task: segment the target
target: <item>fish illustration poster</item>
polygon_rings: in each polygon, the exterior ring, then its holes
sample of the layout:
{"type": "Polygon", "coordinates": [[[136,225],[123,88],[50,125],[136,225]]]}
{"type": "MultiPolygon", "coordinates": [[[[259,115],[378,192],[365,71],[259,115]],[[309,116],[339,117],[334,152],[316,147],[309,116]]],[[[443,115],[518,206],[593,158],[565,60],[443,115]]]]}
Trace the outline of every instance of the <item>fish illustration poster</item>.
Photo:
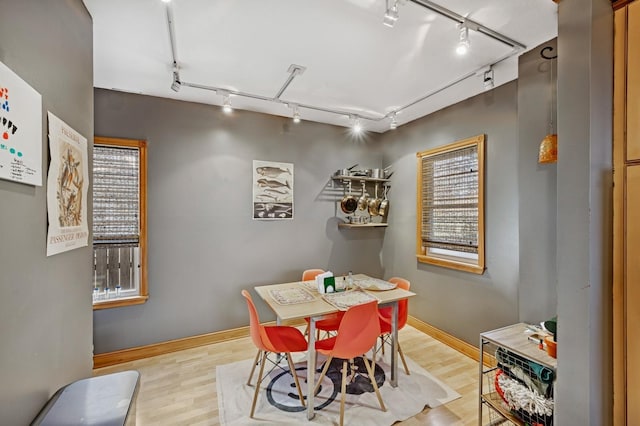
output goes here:
{"type": "Polygon", "coordinates": [[[273,162],[253,160],[253,220],[280,220],[293,219],[293,194],[294,168],[292,163],[273,162]]]}
{"type": "Polygon", "coordinates": [[[48,116],[49,128],[49,142],[51,158],[47,182],[47,203],[49,224],[47,239],[47,256],[53,255],[88,245],[87,196],[89,183],[88,166],[87,141],[88,140],[50,112],[48,116]]]}
{"type": "Polygon", "coordinates": [[[31,185],[42,186],[42,153],[43,149],[42,132],[42,98],[40,94],[0,61],[0,178],[31,185]]]}

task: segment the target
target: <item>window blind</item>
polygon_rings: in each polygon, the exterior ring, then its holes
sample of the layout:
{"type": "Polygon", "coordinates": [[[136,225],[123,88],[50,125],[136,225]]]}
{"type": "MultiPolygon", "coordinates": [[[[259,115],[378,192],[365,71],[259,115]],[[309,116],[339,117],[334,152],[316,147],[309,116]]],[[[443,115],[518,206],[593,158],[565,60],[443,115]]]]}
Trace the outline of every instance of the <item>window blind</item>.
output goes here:
{"type": "Polygon", "coordinates": [[[115,245],[123,247],[137,246],[139,242],[140,226],[139,216],[140,204],[140,189],[139,150],[135,148],[126,148],[95,145],[93,157],[93,240],[94,246],[115,245]]]}
{"type": "Polygon", "coordinates": [[[424,247],[443,249],[471,253],[478,253],[478,149],[476,145],[423,157],[422,158],[422,222],[421,237],[424,247]]]}

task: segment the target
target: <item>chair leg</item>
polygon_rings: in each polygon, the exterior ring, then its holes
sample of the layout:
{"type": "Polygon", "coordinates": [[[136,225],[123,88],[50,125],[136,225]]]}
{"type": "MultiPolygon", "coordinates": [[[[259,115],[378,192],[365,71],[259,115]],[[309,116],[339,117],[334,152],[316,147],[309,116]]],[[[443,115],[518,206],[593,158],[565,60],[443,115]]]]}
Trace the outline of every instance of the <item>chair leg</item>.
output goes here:
{"type": "Polygon", "coordinates": [[[340,416],[340,426],[343,426],[344,422],[344,409],[346,393],[346,389],[347,367],[347,360],[344,360],[343,363],[342,370],[341,393],[340,416]]]}
{"type": "Polygon", "coordinates": [[[264,350],[260,367],[259,375],[255,388],[254,396],[253,400],[250,414],[250,418],[253,418],[254,413],[258,395],[260,389],[260,385],[262,381],[263,377],[262,377],[264,370],[264,366],[266,362],[268,352],[264,350]]]}
{"type": "Polygon", "coordinates": [[[285,355],[286,357],[289,365],[290,371],[294,379],[294,380],[302,406],[306,406],[305,402],[304,397],[301,390],[299,380],[296,372],[295,367],[291,359],[290,352],[285,355]]]}
{"type": "Polygon", "coordinates": [[[259,348],[258,350],[252,366],[249,378],[247,382],[247,385],[251,386],[251,382],[255,369],[256,366],[259,360],[259,358],[261,354],[261,350],[259,348]]]}
{"type": "Polygon", "coordinates": [[[398,351],[398,352],[401,358],[402,362],[404,366],[405,371],[407,375],[411,375],[410,374],[405,358],[401,347],[399,342],[397,343],[398,351]]]}
{"type": "Polygon", "coordinates": [[[381,407],[382,411],[387,411],[378,388],[376,380],[370,365],[367,359],[363,356],[362,358],[369,375],[369,377],[376,393],[379,402],[381,407]]]}
{"type": "Polygon", "coordinates": [[[328,357],[328,358],[325,363],[324,367],[314,389],[314,393],[312,394],[316,395],[321,384],[322,380],[326,374],[327,371],[332,360],[332,357],[328,357]]]}

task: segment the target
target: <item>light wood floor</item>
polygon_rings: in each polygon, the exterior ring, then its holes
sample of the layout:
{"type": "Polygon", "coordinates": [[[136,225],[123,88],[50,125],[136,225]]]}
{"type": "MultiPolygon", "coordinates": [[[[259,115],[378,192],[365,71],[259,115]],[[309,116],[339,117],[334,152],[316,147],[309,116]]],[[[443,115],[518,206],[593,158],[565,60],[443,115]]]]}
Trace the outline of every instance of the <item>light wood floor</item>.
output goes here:
{"type": "MultiPolygon", "coordinates": [[[[256,350],[249,337],[227,342],[214,344],[94,370],[94,376],[128,370],[138,370],[141,376],[136,405],[136,422],[137,426],[156,425],[219,425],[216,386],[216,366],[254,357],[256,350]]],[[[412,418],[396,424],[422,426],[478,425],[478,363],[446,345],[408,325],[400,331],[400,342],[406,355],[461,394],[462,397],[448,404],[432,409],[426,409],[412,418]]],[[[399,374],[404,374],[400,363],[399,374]]]]}

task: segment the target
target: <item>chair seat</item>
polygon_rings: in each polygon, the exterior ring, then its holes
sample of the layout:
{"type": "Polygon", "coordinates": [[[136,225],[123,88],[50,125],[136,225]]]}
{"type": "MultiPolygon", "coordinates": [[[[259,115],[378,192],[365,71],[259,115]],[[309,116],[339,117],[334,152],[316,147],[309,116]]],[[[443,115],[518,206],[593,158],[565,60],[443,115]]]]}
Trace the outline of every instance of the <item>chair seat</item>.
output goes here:
{"type": "Polygon", "coordinates": [[[307,350],[308,346],[307,341],[301,332],[295,328],[287,326],[265,326],[264,330],[268,337],[269,343],[273,346],[268,349],[272,352],[302,352],[307,350]]]}
{"type": "Polygon", "coordinates": [[[334,336],[329,338],[321,340],[315,342],[315,346],[316,350],[317,351],[325,355],[326,355],[333,350],[337,336],[334,336]]]}
{"type": "MultiPolygon", "coordinates": [[[[317,330],[326,331],[337,331],[344,315],[344,311],[341,311],[336,313],[327,315],[326,317],[321,320],[316,321],[315,325],[317,330]]],[[[308,324],[310,322],[310,318],[305,318],[305,320],[308,324]]]]}

